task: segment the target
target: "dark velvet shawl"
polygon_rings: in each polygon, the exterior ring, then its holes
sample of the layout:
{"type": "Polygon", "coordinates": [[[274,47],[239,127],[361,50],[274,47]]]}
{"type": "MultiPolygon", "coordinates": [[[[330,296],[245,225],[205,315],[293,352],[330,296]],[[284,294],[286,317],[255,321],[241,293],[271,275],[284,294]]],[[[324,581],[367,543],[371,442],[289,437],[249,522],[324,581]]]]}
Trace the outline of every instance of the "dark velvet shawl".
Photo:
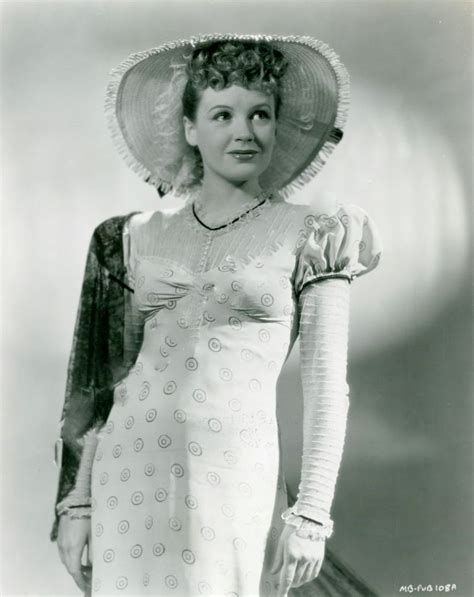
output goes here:
{"type": "MultiPolygon", "coordinates": [[[[68,367],[64,405],[61,420],[62,453],[56,504],[67,496],[74,486],[81,458],[84,434],[94,426],[103,426],[113,405],[113,392],[115,384],[125,377],[135,362],[141,346],[143,334],[143,323],[131,306],[132,289],[128,284],[127,272],[124,264],[123,237],[124,225],[135,212],[111,218],[102,223],[95,229],[89,246],[68,367]]],[[[332,597],[376,597],[376,593],[352,570],[326,546],[326,553],[322,569],[316,579],[294,591],[301,597],[320,595],[332,597]]],[[[50,537],[53,542],[57,539],[59,518],[55,511],[53,526],[50,537]]],[[[296,500],[288,488],[289,506],[296,500]]]]}

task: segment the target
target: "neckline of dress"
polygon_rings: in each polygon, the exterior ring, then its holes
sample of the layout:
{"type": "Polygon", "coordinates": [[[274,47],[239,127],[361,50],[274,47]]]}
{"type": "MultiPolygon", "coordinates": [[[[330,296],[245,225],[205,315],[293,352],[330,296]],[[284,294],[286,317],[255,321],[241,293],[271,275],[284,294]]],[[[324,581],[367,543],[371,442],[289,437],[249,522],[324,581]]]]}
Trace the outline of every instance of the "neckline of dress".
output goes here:
{"type": "Polygon", "coordinates": [[[203,216],[200,210],[202,207],[197,200],[197,196],[195,195],[189,198],[185,208],[185,215],[187,220],[195,230],[208,235],[216,235],[224,234],[241,226],[250,220],[255,218],[264,210],[271,206],[272,198],[272,194],[267,192],[261,192],[259,195],[244,203],[232,212],[227,215],[225,222],[215,217],[209,219],[209,214],[203,216]]]}

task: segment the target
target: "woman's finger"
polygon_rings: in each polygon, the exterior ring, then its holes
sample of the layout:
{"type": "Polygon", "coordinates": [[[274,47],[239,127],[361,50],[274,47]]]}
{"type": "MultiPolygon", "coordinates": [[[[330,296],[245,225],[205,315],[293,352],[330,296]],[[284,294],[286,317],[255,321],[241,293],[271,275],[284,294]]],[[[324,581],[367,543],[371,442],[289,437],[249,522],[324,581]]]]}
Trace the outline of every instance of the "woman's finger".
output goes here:
{"type": "Polygon", "coordinates": [[[278,573],[283,563],[283,542],[281,538],[278,542],[277,548],[270,571],[271,574],[275,574],[278,573]]]}
{"type": "Polygon", "coordinates": [[[299,563],[296,569],[291,587],[298,587],[305,583],[305,577],[306,579],[308,569],[312,566],[311,562],[304,561],[299,563]]]}
{"type": "Polygon", "coordinates": [[[285,549],[284,554],[283,565],[280,574],[278,592],[278,597],[286,597],[292,583],[297,565],[297,560],[289,556],[288,551],[285,549]]]}
{"type": "Polygon", "coordinates": [[[315,579],[317,575],[318,560],[314,562],[311,562],[305,571],[304,577],[302,580],[302,584],[308,583],[315,579]]]}
{"type": "Polygon", "coordinates": [[[315,567],[314,576],[315,579],[319,574],[321,570],[324,559],[325,558],[320,558],[317,563],[315,567]]]}
{"type": "Polygon", "coordinates": [[[323,558],[318,558],[307,571],[307,578],[306,582],[310,582],[316,578],[317,578],[320,572],[322,566],[323,560],[323,558]]]}

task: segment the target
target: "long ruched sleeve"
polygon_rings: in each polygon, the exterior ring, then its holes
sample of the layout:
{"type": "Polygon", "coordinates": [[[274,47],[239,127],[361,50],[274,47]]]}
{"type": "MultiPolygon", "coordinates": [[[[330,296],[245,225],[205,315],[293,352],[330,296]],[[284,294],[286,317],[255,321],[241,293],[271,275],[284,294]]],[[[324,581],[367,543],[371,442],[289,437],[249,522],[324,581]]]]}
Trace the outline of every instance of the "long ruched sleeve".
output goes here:
{"type": "Polygon", "coordinates": [[[347,280],[334,279],[307,286],[299,296],[300,323],[300,367],[304,401],[303,444],[301,479],[296,504],[290,509],[291,513],[307,517],[332,529],[330,511],[343,452],[349,403],[346,379],[350,284],[347,280]]]}
{"type": "Polygon", "coordinates": [[[346,380],[349,324],[350,284],[355,278],[375,268],[381,257],[382,247],[375,224],[361,208],[349,206],[341,208],[335,216],[305,217],[306,233],[297,256],[297,267],[295,275],[295,290],[298,302],[300,347],[300,367],[304,405],[302,470],[296,502],[281,515],[285,521],[295,523],[295,517],[307,517],[325,527],[326,536],[330,536],[334,527],[330,514],[343,453],[349,407],[349,387],[346,380]]]}

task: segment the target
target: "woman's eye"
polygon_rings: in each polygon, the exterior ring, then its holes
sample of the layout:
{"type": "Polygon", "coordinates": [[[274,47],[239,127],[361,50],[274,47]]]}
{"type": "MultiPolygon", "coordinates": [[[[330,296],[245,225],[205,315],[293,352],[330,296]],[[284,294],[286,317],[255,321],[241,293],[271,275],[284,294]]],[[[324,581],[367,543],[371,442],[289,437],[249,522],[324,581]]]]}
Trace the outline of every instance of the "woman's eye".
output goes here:
{"type": "Polygon", "coordinates": [[[267,111],[263,110],[257,110],[253,115],[254,117],[257,116],[259,120],[262,119],[268,119],[270,118],[270,114],[267,111]]]}
{"type": "Polygon", "coordinates": [[[230,117],[230,113],[228,112],[220,112],[216,114],[215,113],[214,120],[219,121],[224,121],[229,119],[230,117]]]}

